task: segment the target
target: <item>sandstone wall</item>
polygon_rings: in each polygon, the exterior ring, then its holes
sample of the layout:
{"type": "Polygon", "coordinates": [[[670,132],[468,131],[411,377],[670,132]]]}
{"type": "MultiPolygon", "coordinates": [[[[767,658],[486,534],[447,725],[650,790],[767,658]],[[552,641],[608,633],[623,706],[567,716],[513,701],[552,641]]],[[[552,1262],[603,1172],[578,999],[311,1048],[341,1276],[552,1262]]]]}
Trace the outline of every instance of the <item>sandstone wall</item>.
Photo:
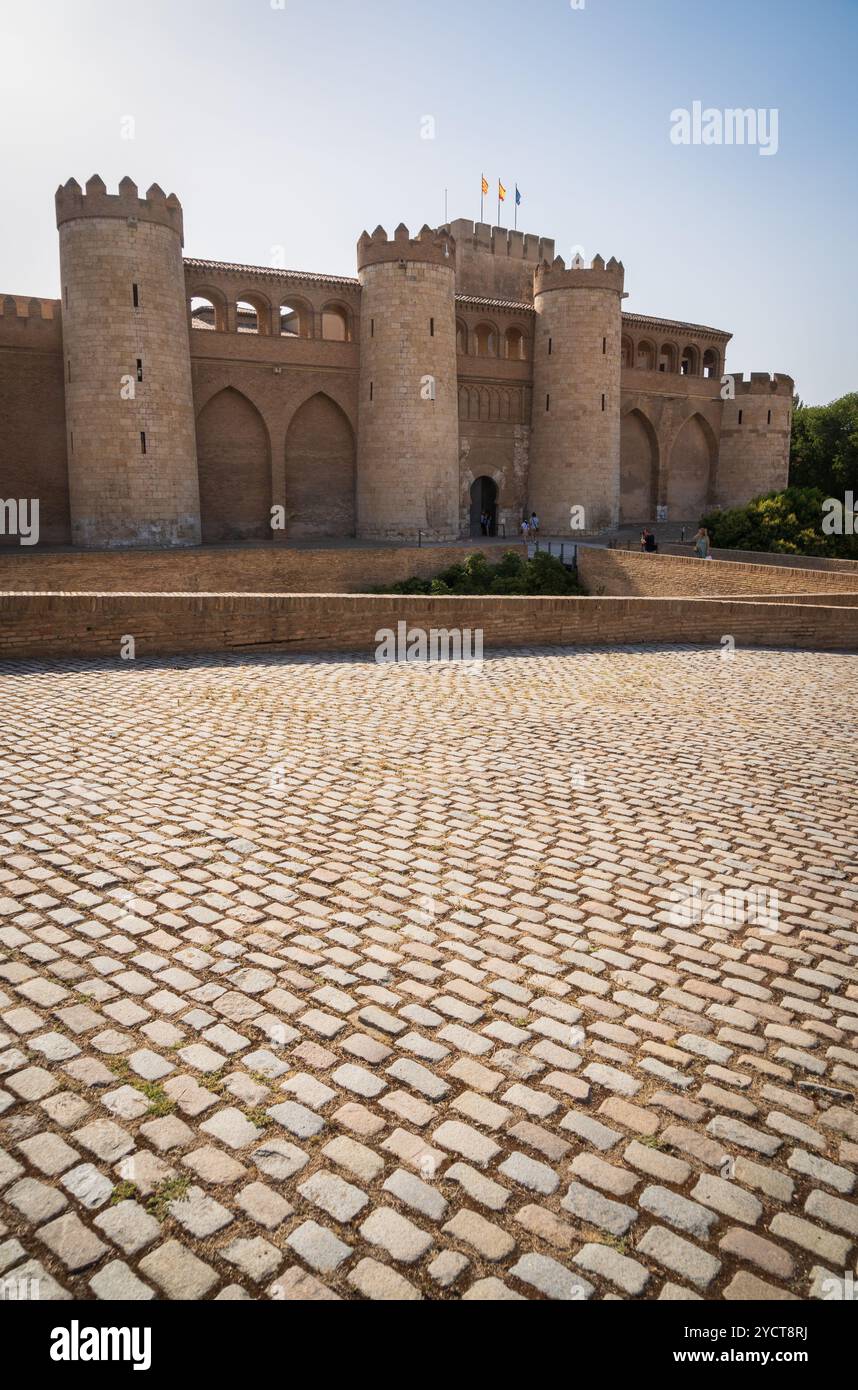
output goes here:
{"type": "MultiPolygon", "coordinates": [[[[706,600],[557,598],[415,598],[332,595],[197,594],[0,594],[0,657],[29,659],[64,656],[99,656],[120,662],[120,642],[129,635],[135,639],[137,657],[195,652],[354,652],[372,660],[381,630],[395,630],[399,621],[424,629],[481,629],[487,652],[513,646],[691,643],[713,647],[713,676],[723,636],[732,635],[740,649],[743,645],[841,650],[858,650],[858,608],[706,600]]],[[[427,679],[441,675],[427,667],[427,679]]]]}

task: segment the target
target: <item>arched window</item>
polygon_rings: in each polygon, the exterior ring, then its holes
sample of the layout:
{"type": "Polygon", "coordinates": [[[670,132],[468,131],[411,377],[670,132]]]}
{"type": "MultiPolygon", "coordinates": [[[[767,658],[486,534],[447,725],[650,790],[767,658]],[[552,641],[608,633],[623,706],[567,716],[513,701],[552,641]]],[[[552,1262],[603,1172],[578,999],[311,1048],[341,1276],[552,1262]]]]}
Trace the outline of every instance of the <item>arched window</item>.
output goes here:
{"type": "Polygon", "coordinates": [[[512,327],[506,330],[505,339],[505,357],[510,360],[521,361],[525,359],[525,338],[523,333],[519,328],[512,327]]]}
{"type": "Polygon", "coordinates": [[[301,301],[291,301],[279,306],[280,336],[304,338],[312,337],[312,317],[308,307],[301,301]]]}
{"type": "Polygon", "coordinates": [[[259,319],[257,309],[248,301],[237,301],[236,306],[236,328],[238,333],[255,335],[259,333],[259,319]]]}
{"type": "Polygon", "coordinates": [[[654,370],[655,366],[655,349],[653,344],[647,340],[643,340],[638,343],[636,365],[638,369],[649,370],[654,370]]]}
{"type": "Polygon", "coordinates": [[[339,342],[347,342],[351,341],[348,311],[341,305],[332,304],[324,307],[322,313],[322,335],[325,340],[339,342]]]}
{"type": "Polygon", "coordinates": [[[474,332],[476,355],[482,357],[492,357],[497,356],[497,334],[492,325],[483,323],[477,326],[474,332]]]}
{"type": "Polygon", "coordinates": [[[271,329],[271,309],[269,301],[263,296],[253,293],[247,293],[236,300],[236,328],[239,333],[247,334],[270,335],[271,329]]]}
{"type": "Polygon", "coordinates": [[[634,366],[633,347],[631,339],[624,335],[621,341],[622,367],[626,368],[630,368],[634,366]]]}
{"type": "Polygon", "coordinates": [[[661,345],[659,356],[659,371],[670,373],[674,373],[677,371],[678,349],[674,344],[668,342],[661,345]]]}
{"type": "Polygon", "coordinates": [[[682,375],[698,375],[698,369],[699,354],[696,348],[692,346],[688,346],[683,350],[681,365],[681,371],[682,375]]]}
{"type": "Polygon", "coordinates": [[[226,331],[226,311],[225,300],[213,294],[192,296],[190,303],[191,327],[195,329],[214,331],[226,331]]]}
{"type": "Polygon", "coordinates": [[[703,362],[703,375],[707,378],[720,376],[720,355],[716,349],[710,348],[704,353],[703,362]]]}
{"type": "Polygon", "coordinates": [[[468,350],[468,332],[466,324],[462,320],[457,320],[456,327],[456,337],[457,353],[460,355],[466,355],[468,350]]]}

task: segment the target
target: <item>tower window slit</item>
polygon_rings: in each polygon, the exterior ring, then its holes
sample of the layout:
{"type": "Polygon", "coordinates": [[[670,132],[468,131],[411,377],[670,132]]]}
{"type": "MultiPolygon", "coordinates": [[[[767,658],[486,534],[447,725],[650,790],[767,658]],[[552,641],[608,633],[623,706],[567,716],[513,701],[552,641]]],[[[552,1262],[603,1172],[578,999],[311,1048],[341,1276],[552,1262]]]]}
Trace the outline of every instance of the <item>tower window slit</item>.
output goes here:
{"type": "Polygon", "coordinates": [[[140,434],[141,448],[141,453],[145,455],[147,451],[146,432],[141,430],[140,434]]]}
{"type": "Polygon", "coordinates": [[[133,308],[139,308],[139,287],[137,283],[133,283],[132,288],[132,292],[133,308]]]}
{"type": "Polygon", "coordinates": [[[606,396],[603,392],[601,399],[601,407],[603,413],[606,409],[606,396]]]}
{"type": "Polygon", "coordinates": [[[546,394],[546,412],[550,412],[550,394],[546,394]]]}
{"type": "Polygon", "coordinates": [[[144,378],[143,369],[143,364],[142,359],[137,359],[137,379],[138,383],[142,383],[144,378]]]}

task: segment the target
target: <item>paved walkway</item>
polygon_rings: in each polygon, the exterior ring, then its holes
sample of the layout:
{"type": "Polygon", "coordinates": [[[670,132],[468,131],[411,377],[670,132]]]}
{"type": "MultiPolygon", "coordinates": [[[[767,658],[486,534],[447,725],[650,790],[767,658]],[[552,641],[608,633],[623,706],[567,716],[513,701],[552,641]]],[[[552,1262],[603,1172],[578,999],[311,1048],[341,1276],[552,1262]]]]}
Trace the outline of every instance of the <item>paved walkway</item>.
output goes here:
{"type": "Polygon", "coordinates": [[[477,675],[339,660],[213,659],[0,667],[0,1275],[7,1291],[90,1298],[834,1298],[854,1289],[858,1240],[858,956],[856,655],[628,649],[505,654],[477,675]]]}

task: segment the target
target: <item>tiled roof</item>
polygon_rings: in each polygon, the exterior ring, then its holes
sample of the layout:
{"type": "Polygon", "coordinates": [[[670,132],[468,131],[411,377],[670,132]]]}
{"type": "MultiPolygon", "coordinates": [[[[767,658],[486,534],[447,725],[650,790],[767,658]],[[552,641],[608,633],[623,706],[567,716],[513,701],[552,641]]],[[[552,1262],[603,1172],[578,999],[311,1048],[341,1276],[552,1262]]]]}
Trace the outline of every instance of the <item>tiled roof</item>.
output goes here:
{"type": "Polygon", "coordinates": [[[535,312],[533,303],[523,303],[506,300],[456,294],[456,303],[468,304],[483,307],[509,311],[535,312]]]}
{"type": "Polygon", "coordinates": [[[693,323],[633,313],[624,312],[622,316],[624,322],[634,322],[645,326],[650,325],[670,329],[680,330],[686,333],[693,333],[730,339],[733,335],[728,331],[693,323]]]}
{"type": "Polygon", "coordinates": [[[184,258],[184,265],[195,270],[235,273],[281,279],[286,281],[313,282],[352,288],[359,287],[358,279],[318,273],[294,271],[262,266],[256,266],[191,258],[184,258]]]}

